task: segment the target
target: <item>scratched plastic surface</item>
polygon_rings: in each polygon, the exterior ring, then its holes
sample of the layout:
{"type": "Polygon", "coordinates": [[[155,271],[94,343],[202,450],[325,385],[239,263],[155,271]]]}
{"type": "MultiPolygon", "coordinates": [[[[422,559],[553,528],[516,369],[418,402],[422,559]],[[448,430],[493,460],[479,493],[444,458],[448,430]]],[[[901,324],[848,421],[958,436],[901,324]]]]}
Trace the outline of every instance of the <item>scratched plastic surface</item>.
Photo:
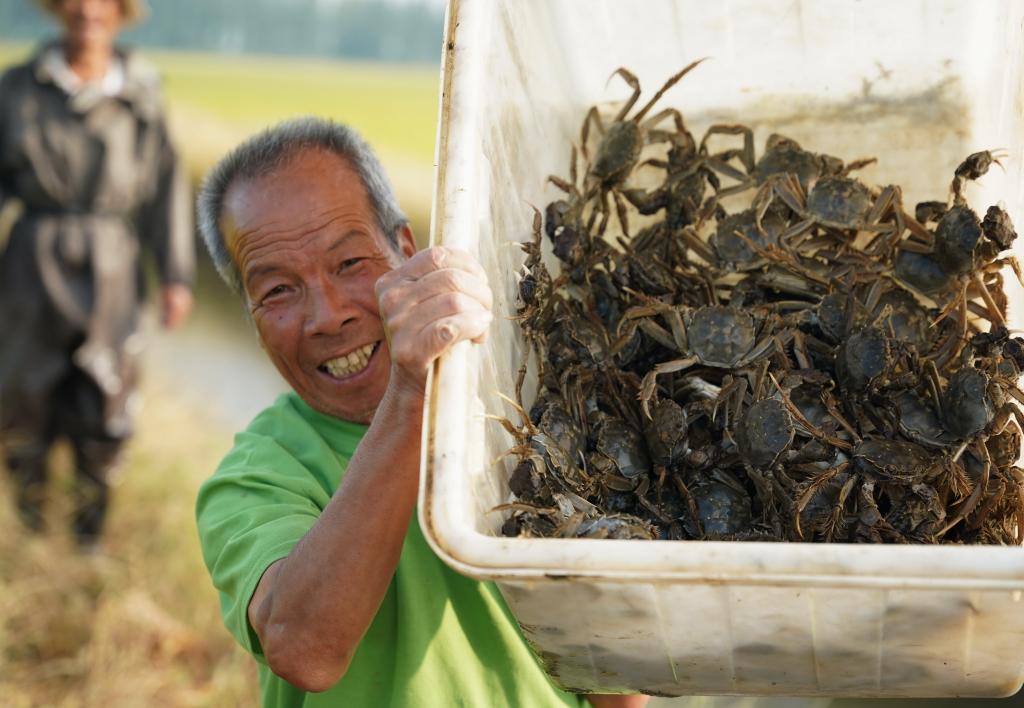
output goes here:
{"type": "MultiPolygon", "coordinates": [[[[440,362],[431,376],[419,516],[430,543],[449,564],[467,574],[496,581],[551,674],[567,688],[592,691],[642,691],[660,695],[861,696],[1005,696],[1021,687],[1024,664],[1024,550],[1017,548],[506,539],[498,534],[504,515],[491,509],[508,500],[506,452],[513,442],[486,414],[515,416],[495,392],[511,393],[524,348],[515,326],[515,272],[523,257],[515,242],[529,238],[533,205],[541,207],[557,195],[544,181],[547,174],[566,174],[569,150],[588,106],[626,98],[629,88],[608,76],[620,65],[635,71],[647,96],[672,73],[699,56],[711,57],[665,96],[662,105],[680,107],[695,135],[714,122],[743,122],[753,126],[759,151],[770,132],[783,132],[815,150],[845,157],[877,156],[880,162],[860,173],[871,184],[902,184],[906,203],[945,197],[955,164],[974,150],[1005,148],[1010,156],[967,193],[977,211],[1002,200],[1016,224],[1022,224],[1022,149],[1024,145],[1024,6],[1018,2],[844,0],[695,2],[592,0],[454,0],[448,21],[432,241],[468,249],[480,257],[495,290],[497,316],[486,346],[459,346],[440,362]]],[[[1021,295],[1012,291],[1011,325],[1022,325],[1021,295]]]]}

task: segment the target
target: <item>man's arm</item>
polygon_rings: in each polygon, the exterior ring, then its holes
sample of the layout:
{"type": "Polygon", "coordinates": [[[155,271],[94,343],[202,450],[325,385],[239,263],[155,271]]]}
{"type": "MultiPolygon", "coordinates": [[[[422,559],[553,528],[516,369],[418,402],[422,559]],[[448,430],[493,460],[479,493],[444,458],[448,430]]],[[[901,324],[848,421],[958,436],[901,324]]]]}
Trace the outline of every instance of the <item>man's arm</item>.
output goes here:
{"type": "Polygon", "coordinates": [[[308,691],[323,691],[336,683],[345,673],[359,643],[375,615],[395,571],[416,501],[425,379],[430,364],[447,349],[461,340],[483,341],[490,321],[491,294],[481,267],[465,252],[436,248],[421,252],[377,282],[377,295],[389,342],[392,365],[388,388],[368,430],[352,458],[340,486],[316,523],[286,558],[271,564],[259,582],[247,609],[249,620],[258,637],[271,670],[294,685],[308,691]]]}
{"type": "Polygon", "coordinates": [[[139,229],[141,238],[152,250],[161,282],[161,314],[164,327],[171,330],[180,327],[190,314],[193,304],[192,286],[195,275],[195,258],[193,238],[192,204],[189,186],[182,163],[171,142],[165,125],[162,120],[156,128],[158,145],[153,191],[139,208],[139,229]]]}

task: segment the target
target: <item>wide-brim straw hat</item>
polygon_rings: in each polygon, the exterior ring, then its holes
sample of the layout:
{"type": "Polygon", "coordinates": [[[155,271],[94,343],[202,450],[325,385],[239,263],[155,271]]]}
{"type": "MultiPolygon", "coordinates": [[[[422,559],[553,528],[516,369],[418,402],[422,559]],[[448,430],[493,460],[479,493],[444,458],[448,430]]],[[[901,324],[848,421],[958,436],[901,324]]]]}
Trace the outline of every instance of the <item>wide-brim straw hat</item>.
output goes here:
{"type": "MultiPolygon", "coordinates": [[[[146,0],[120,0],[126,24],[127,23],[134,23],[143,20],[148,12],[148,6],[146,0]]],[[[37,3],[48,13],[56,15],[62,0],[37,0],[37,3]]]]}

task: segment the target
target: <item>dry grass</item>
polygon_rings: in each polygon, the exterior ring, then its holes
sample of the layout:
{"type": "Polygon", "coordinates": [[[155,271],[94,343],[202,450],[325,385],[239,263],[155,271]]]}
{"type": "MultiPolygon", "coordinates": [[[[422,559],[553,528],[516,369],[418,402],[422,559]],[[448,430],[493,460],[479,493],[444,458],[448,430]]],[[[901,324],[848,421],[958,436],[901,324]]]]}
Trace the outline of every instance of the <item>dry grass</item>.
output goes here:
{"type": "MultiPolygon", "coordinates": [[[[258,703],[254,663],[234,642],[221,625],[216,594],[203,567],[192,514],[196,490],[230,444],[230,436],[174,401],[172,393],[149,388],[139,433],[125,463],[115,494],[102,553],[84,556],[75,552],[60,520],[68,504],[56,505],[49,515],[54,531],[40,537],[24,533],[14,517],[6,483],[0,485],[0,700],[4,706],[117,707],[124,706],[252,706],[258,703]]],[[[55,469],[68,466],[67,454],[56,455],[55,469]]],[[[61,498],[59,474],[54,495],[61,498]]]]}

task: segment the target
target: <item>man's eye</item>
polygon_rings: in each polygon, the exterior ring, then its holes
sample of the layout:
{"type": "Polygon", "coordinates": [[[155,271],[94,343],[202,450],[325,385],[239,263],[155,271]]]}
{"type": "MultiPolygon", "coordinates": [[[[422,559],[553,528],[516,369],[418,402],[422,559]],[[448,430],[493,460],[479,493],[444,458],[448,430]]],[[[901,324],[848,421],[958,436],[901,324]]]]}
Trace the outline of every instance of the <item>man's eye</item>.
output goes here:
{"type": "Polygon", "coordinates": [[[366,259],[360,257],[343,260],[339,265],[338,270],[343,271],[347,270],[359,264],[366,259]]]}
{"type": "Polygon", "coordinates": [[[287,289],[284,285],[277,285],[269,290],[262,296],[261,300],[266,300],[274,297],[281,294],[285,293],[287,289]]]}

